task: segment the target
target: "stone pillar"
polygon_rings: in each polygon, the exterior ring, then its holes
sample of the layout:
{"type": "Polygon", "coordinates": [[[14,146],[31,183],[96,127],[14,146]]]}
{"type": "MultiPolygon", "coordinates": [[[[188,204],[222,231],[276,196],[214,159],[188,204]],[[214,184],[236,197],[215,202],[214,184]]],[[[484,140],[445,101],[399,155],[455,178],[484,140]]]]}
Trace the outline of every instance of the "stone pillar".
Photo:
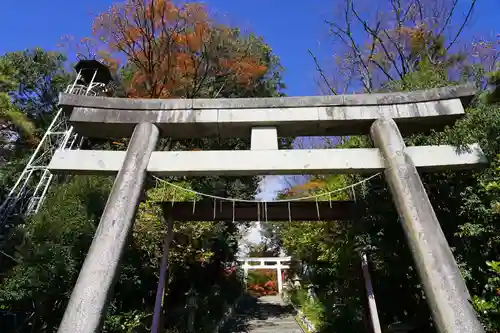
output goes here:
{"type": "MultiPolygon", "coordinates": [[[[375,145],[380,151],[385,160],[385,170],[384,174],[403,225],[410,249],[414,258],[416,267],[424,287],[425,294],[433,316],[434,321],[440,333],[478,333],[484,331],[470,302],[470,296],[453,255],[444,235],[416,168],[411,159],[405,152],[405,144],[396,123],[391,119],[379,119],[374,122],[371,128],[371,135],[375,145]]],[[[428,160],[432,163],[432,155],[428,160]]]]}
{"type": "Polygon", "coordinates": [[[142,123],[137,125],[132,135],[122,167],[116,178],[90,248],[84,262],[57,333],[95,333],[100,332],[101,327],[119,270],[119,265],[133,224],[143,188],[150,156],[156,145],[159,135],[158,127],[150,123],[142,123]]]}
{"type": "Polygon", "coordinates": [[[283,287],[282,272],[281,268],[282,264],[281,261],[278,261],[277,264],[277,275],[278,293],[281,294],[282,294],[283,287]]]}

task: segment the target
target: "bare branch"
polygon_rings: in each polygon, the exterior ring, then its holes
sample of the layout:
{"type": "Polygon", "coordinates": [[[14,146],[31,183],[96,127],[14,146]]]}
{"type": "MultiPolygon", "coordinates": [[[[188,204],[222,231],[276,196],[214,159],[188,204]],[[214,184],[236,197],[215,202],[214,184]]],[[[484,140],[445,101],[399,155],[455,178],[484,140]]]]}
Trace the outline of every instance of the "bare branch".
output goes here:
{"type": "Polygon", "coordinates": [[[467,14],[458,31],[455,36],[450,43],[446,48],[446,51],[448,51],[454,44],[457,40],[461,34],[463,30],[468,22],[471,16],[476,3],[476,0],[472,0],[472,1],[467,14]]]}
{"type": "MultiPolygon", "coordinates": [[[[350,30],[350,23],[348,11],[348,7],[345,10],[345,22],[347,27],[346,31],[338,26],[338,25],[334,23],[329,21],[324,21],[330,25],[330,32],[337,36],[355,55],[359,62],[363,68],[363,75],[368,76],[362,81],[364,86],[367,91],[371,91],[371,77],[370,72],[361,52],[358,47],[356,43],[350,30]],[[349,39],[349,43],[344,37],[344,34],[349,39]],[[332,27],[336,29],[337,31],[333,30],[332,27]]],[[[374,51],[374,45],[372,42],[372,48],[371,55],[374,51]]],[[[375,65],[379,65],[378,63],[375,65]]]]}
{"type": "Polygon", "coordinates": [[[316,70],[318,71],[322,78],[324,82],[327,86],[331,93],[332,93],[335,95],[337,95],[338,94],[335,89],[331,86],[323,70],[319,64],[318,59],[314,55],[310,49],[308,51],[314,61],[316,66],[316,70]]]}
{"type": "MultiPolygon", "coordinates": [[[[371,29],[367,22],[361,18],[352,5],[351,9],[353,13],[355,16],[363,26],[366,32],[369,32],[374,38],[378,40],[379,44],[382,48],[386,56],[390,61],[393,65],[399,76],[401,79],[404,75],[400,71],[396,62],[387,49],[383,40],[379,37],[378,32],[371,29]]],[[[380,65],[378,65],[378,66],[387,77],[392,81],[394,81],[394,80],[387,70],[380,65]]]]}
{"type": "Polygon", "coordinates": [[[419,1],[421,0],[416,0],[417,6],[418,4],[418,8],[420,19],[420,21],[423,21],[424,19],[423,10],[423,6],[421,2],[419,1]]]}
{"type": "Polygon", "coordinates": [[[440,32],[437,34],[437,38],[440,38],[443,34],[446,28],[449,24],[452,18],[455,11],[455,9],[458,3],[458,0],[454,0],[452,6],[442,27],[440,32]]]}

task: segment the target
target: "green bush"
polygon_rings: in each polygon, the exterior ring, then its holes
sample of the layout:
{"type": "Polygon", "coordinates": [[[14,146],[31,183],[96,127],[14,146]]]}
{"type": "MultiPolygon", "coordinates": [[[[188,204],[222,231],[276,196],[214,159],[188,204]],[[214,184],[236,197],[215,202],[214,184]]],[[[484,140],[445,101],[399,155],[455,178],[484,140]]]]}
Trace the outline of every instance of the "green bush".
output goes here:
{"type": "Polygon", "coordinates": [[[483,323],[489,331],[497,332],[500,328],[500,261],[495,261],[491,262],[487,262],[489,269],[489,276],[487,286],[486,284],[484,294],[480,297],[476,295],[473,296],[473,303],[476,310],[480,315],[483,323]]]}
{"type": "Polygon", "coordinates": [[[248,285],[264,285],[266,282],[271,281],[276,281],[276,272],[273,270],[249,270],[248,275],[247,281],[248,285]]]}
{"type": "Polygon", "coordinates": [[[323,327],[325,319],[325,308],[323,304],[318,300],[312,297],[309,297],[307,290],[301,287],[296,288],[292,288],[288,290],[288,294],[291,302],[298,308],[299,308],[309,321],[318,329],[323,327]]]}

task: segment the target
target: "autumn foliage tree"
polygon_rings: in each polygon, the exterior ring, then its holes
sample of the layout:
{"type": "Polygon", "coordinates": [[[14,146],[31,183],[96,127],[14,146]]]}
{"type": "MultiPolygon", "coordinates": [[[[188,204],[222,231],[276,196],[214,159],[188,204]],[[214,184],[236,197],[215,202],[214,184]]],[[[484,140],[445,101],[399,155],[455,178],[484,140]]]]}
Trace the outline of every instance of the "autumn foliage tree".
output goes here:
{"type": "Polygon", "coordinates": [[[216,97],[231,86],[248,87],[253,85],[268,72],[269,60],[262,57],[262,47],[254,36],[243,37],[239,30],[214,22],[203,5],[196,3],[178,5],[170,0],[128,0],[123,3],[116,4],[96,17],[93,26],[93,36],[98,50],[97,54],[114,67],[121,64],[123,77],[130,97],[163,98],[182,97],[187,98],[202,97],[216,97]]]}
{"type": "MultiPolygon", "coordinates": [[[[213,18],[206,7],[198,3],[186,3],[182,5],[170,0],[125,0],[112,6],[106,11],[98,15],[94,20],[92,37],[82,40],[83,50],[108,63],[113,69],[117,70],[129,97],[142,98],[198,98],[237,97],[265,97],[282,95],[281,67],[278,58],[272,54],[272,50],[261,38],[251,34],[243,34],[239,29],[222,24],[213,18]]],[[[242,149],[249,144],[239,139],[231,140],[200,139],[171,143],[170,149],[188,150],[193,149],[242,149]]],[[[205,181],[198,182],[198,188],[222,195],[240,181],[236,180],[230,184],[212,178],[205,187],[205,181]],[[212,184],[217,184],[218,190],[213,189],[212,184]]],[[[253,195],[254,186],[244,195],[253,195]]]]}

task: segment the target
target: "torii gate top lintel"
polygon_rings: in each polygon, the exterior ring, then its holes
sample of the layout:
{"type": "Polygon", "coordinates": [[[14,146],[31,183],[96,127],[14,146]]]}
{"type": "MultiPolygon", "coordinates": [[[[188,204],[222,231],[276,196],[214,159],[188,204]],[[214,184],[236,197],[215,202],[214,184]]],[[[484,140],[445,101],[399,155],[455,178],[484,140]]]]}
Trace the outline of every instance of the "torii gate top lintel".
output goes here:
{"type": "Polygon", "coordinates": [[[246,138],[250,137],[250,128],[257,126],[275,126],[281,136],[354,135],[368,133],[371,123],[382,116],[394,119],[402,133],[411,133],[420,132],[450,124],[464,113],[462,106],[469,103],[476,91],[472,86],[464,85],[400,93],[360,94],[325,96],[281,97],[269,98],[195,99],[132,99],[101,97],[92,97],[68,94],[60,94],[59,104],[71,115],[70,120],[76,131],[84,136],[105,138],[128,137],[132,134],[135,124],[146,121],[153,123],[162,131],[159,135],[176,139],[207,137],[235,137],[246,138]]]}
{"type": "Polygon", "coordinates": [[[239,262],[284,262],[288,262],[292,260],[292,256],[282,256],[278,257],[238,257],[237,260],[239,262]]]}

